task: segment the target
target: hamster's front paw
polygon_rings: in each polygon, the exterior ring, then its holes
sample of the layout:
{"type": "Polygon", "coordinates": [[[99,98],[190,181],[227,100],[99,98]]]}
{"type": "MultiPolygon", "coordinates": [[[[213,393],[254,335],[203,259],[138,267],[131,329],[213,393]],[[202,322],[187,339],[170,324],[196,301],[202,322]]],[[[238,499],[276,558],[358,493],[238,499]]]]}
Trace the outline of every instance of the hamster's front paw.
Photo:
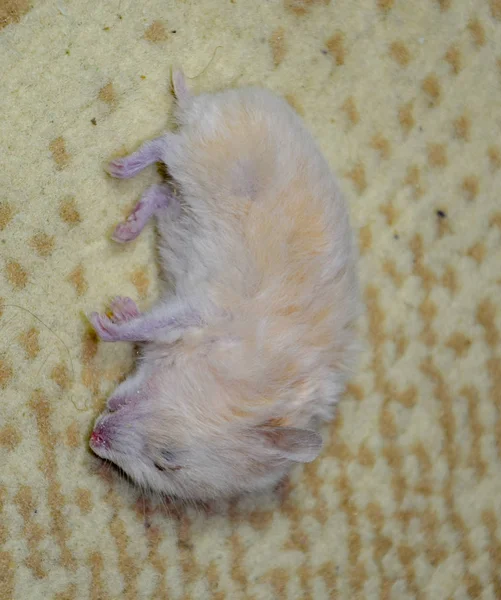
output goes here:
{"type": "Polygon", "coordinates": [[[113,322],[111,318],[104,314],[100,314],[94,311],[89,317],[89,319],[100,339],[104,341],[118,341],[120,338],[119,334],[120,324],[113,322]]]}
{"type": "Polygon", "coordinates": [[[135,302],[131,298],[118,296],[113,299],[110,305],[110,308],[113,314],[111,318],[114,323],[119,323],[129,321],[140,316],[140,312],[135,302]]]}
{"type": "Polygon", "coordinates": [[[138,169],[139,165],[135,164],[131,164],[130,157],[125,157],[123,158],[115,159],[108,164],[105,169],[109,175],[115,178],[129,178],[135,175],[138,169]]]}

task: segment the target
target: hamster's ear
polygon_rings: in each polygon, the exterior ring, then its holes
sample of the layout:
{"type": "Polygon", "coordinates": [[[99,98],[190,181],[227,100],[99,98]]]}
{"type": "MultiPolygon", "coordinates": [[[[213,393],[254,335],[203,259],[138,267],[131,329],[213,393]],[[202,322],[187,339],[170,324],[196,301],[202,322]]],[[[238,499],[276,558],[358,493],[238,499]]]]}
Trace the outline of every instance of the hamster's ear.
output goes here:
{"type": "Polygon", "coordinates": [[[290,427],[270,427],[264,426],[259,428],[260,435],[264,438],[266,443],[282,458],[302,463],[306,463],[311,462],[316,459],[322,447],[322,439],[319,433],[312,430],[290,427]]]}

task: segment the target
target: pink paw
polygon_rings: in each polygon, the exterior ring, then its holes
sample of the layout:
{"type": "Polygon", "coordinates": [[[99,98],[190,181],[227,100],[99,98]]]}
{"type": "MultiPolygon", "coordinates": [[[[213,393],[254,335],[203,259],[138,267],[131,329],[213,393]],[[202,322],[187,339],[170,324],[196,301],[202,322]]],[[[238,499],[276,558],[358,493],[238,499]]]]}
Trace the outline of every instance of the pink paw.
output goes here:
{"type": "Polygon", "coordinates": [[[137,238],[141,231],[143,227],[136,221],[126,221],[119,224],[115,229],[111,237],[113,241],[120,243],[124,243],[132,241],[137,238]]]}
{"type": "Polygon", "coordinates": [[[117,178],[132,178],[144,169],[149,164],[148,161],[143,160],[141,156],[132,155],[119,159],[121,158],[116,159],[109,163],[106,170],[110,176],[117,178]]]}
{"type": "Polygon", "coordinates": [[[127,163],[127,159],[117,159],[111,162],[110,162],[106,169],[109,175],[113,177],[120,178],[125,178],[129,177],[129,171],[127,163]]]}
{"type": "Polygon", "coordinates": [[[133,300],[127,297],[123,297],[117,296],[110,304],[111,311],[113,312],[112,321],[115,323],[120,323],[129,321],[140,316],[140,312],[137,306],[133,300]]]}
{"type": "Polygon", "coordinates": [[[147,221],[149,216],[146,209],[147,207],[143,201],[139,201],[134,209],[125,222],[119,224],[112,235],[113,240],[120,243],[132,241],[139,235],[147,221]]]}
{"type": "Polygon", "coordinates": [[[107,315],[101,314],[94,312],[88,317],[91,323],[99,337],[104,341],[116,341],[118,338],[118,333],[120,326],[112,321],[107,315]]]}

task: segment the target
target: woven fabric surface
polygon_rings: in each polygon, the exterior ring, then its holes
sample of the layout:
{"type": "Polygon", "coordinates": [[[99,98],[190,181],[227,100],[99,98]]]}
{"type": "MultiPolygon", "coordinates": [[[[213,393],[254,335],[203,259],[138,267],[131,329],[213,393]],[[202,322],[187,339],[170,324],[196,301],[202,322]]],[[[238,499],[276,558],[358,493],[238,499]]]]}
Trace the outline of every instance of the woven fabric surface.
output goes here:
{"type": "Polygon", "coordinates": [[[0,600],[211,599],[378,599],[501,599],[501,79],[501,0],[109,0],[0,0],[0,600]],[[158,292],[153,229],[150,225],[135,243],[120,247],[109,240],[114,226],[128,214],[143,190],[160,177],[153,168],[124,183],[104,174],[103,164],[115,155],[130,151],[168,126],[172,102],[168,82],[171,65],[182,65],[195,92],[252,84],[266,86],[284,96],[303,117],[338,176],[347,198],[360,247],[359,265],[365,311],[359,325],[363,349],[357,373],[340,403],[336,420],[324,430],[326,445],[317,462],[293,469],[287,488],[202,510],[199,506],[180,509],[146,500],[134,488],[105,469],[87,448],[90,430],[108,395],[132,367],[134,356],[129,344],[98,344],[83,316],[118,294],[130,296],[144,309],[152,305],[158,292]]]}

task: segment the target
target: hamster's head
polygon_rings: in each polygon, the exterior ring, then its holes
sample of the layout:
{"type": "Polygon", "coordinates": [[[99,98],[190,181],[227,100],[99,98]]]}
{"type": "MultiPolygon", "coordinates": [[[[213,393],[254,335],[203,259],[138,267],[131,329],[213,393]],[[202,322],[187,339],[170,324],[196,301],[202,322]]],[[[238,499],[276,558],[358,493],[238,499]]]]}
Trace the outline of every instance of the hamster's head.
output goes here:
{"type": "Polygon", "coordinates": [[[97,455],[114,463],[141,487],[176,497],[193,500],[207,500],[260,490],[276,484],[294,462],[311,462],[319,453],[322,443],[320,435],[311,429],[285,425],[278,418],[272,419],[260,410],[242,411],[240,402],[235,403],[235,395],[239,393],[238,387],[213,372],[209,365],[195,359],[174,361],[161,358],[144,362],[135,374],[118,387],[108,401],[107,408],[97,419],[90,441],[91,448],[97,455]]]}

